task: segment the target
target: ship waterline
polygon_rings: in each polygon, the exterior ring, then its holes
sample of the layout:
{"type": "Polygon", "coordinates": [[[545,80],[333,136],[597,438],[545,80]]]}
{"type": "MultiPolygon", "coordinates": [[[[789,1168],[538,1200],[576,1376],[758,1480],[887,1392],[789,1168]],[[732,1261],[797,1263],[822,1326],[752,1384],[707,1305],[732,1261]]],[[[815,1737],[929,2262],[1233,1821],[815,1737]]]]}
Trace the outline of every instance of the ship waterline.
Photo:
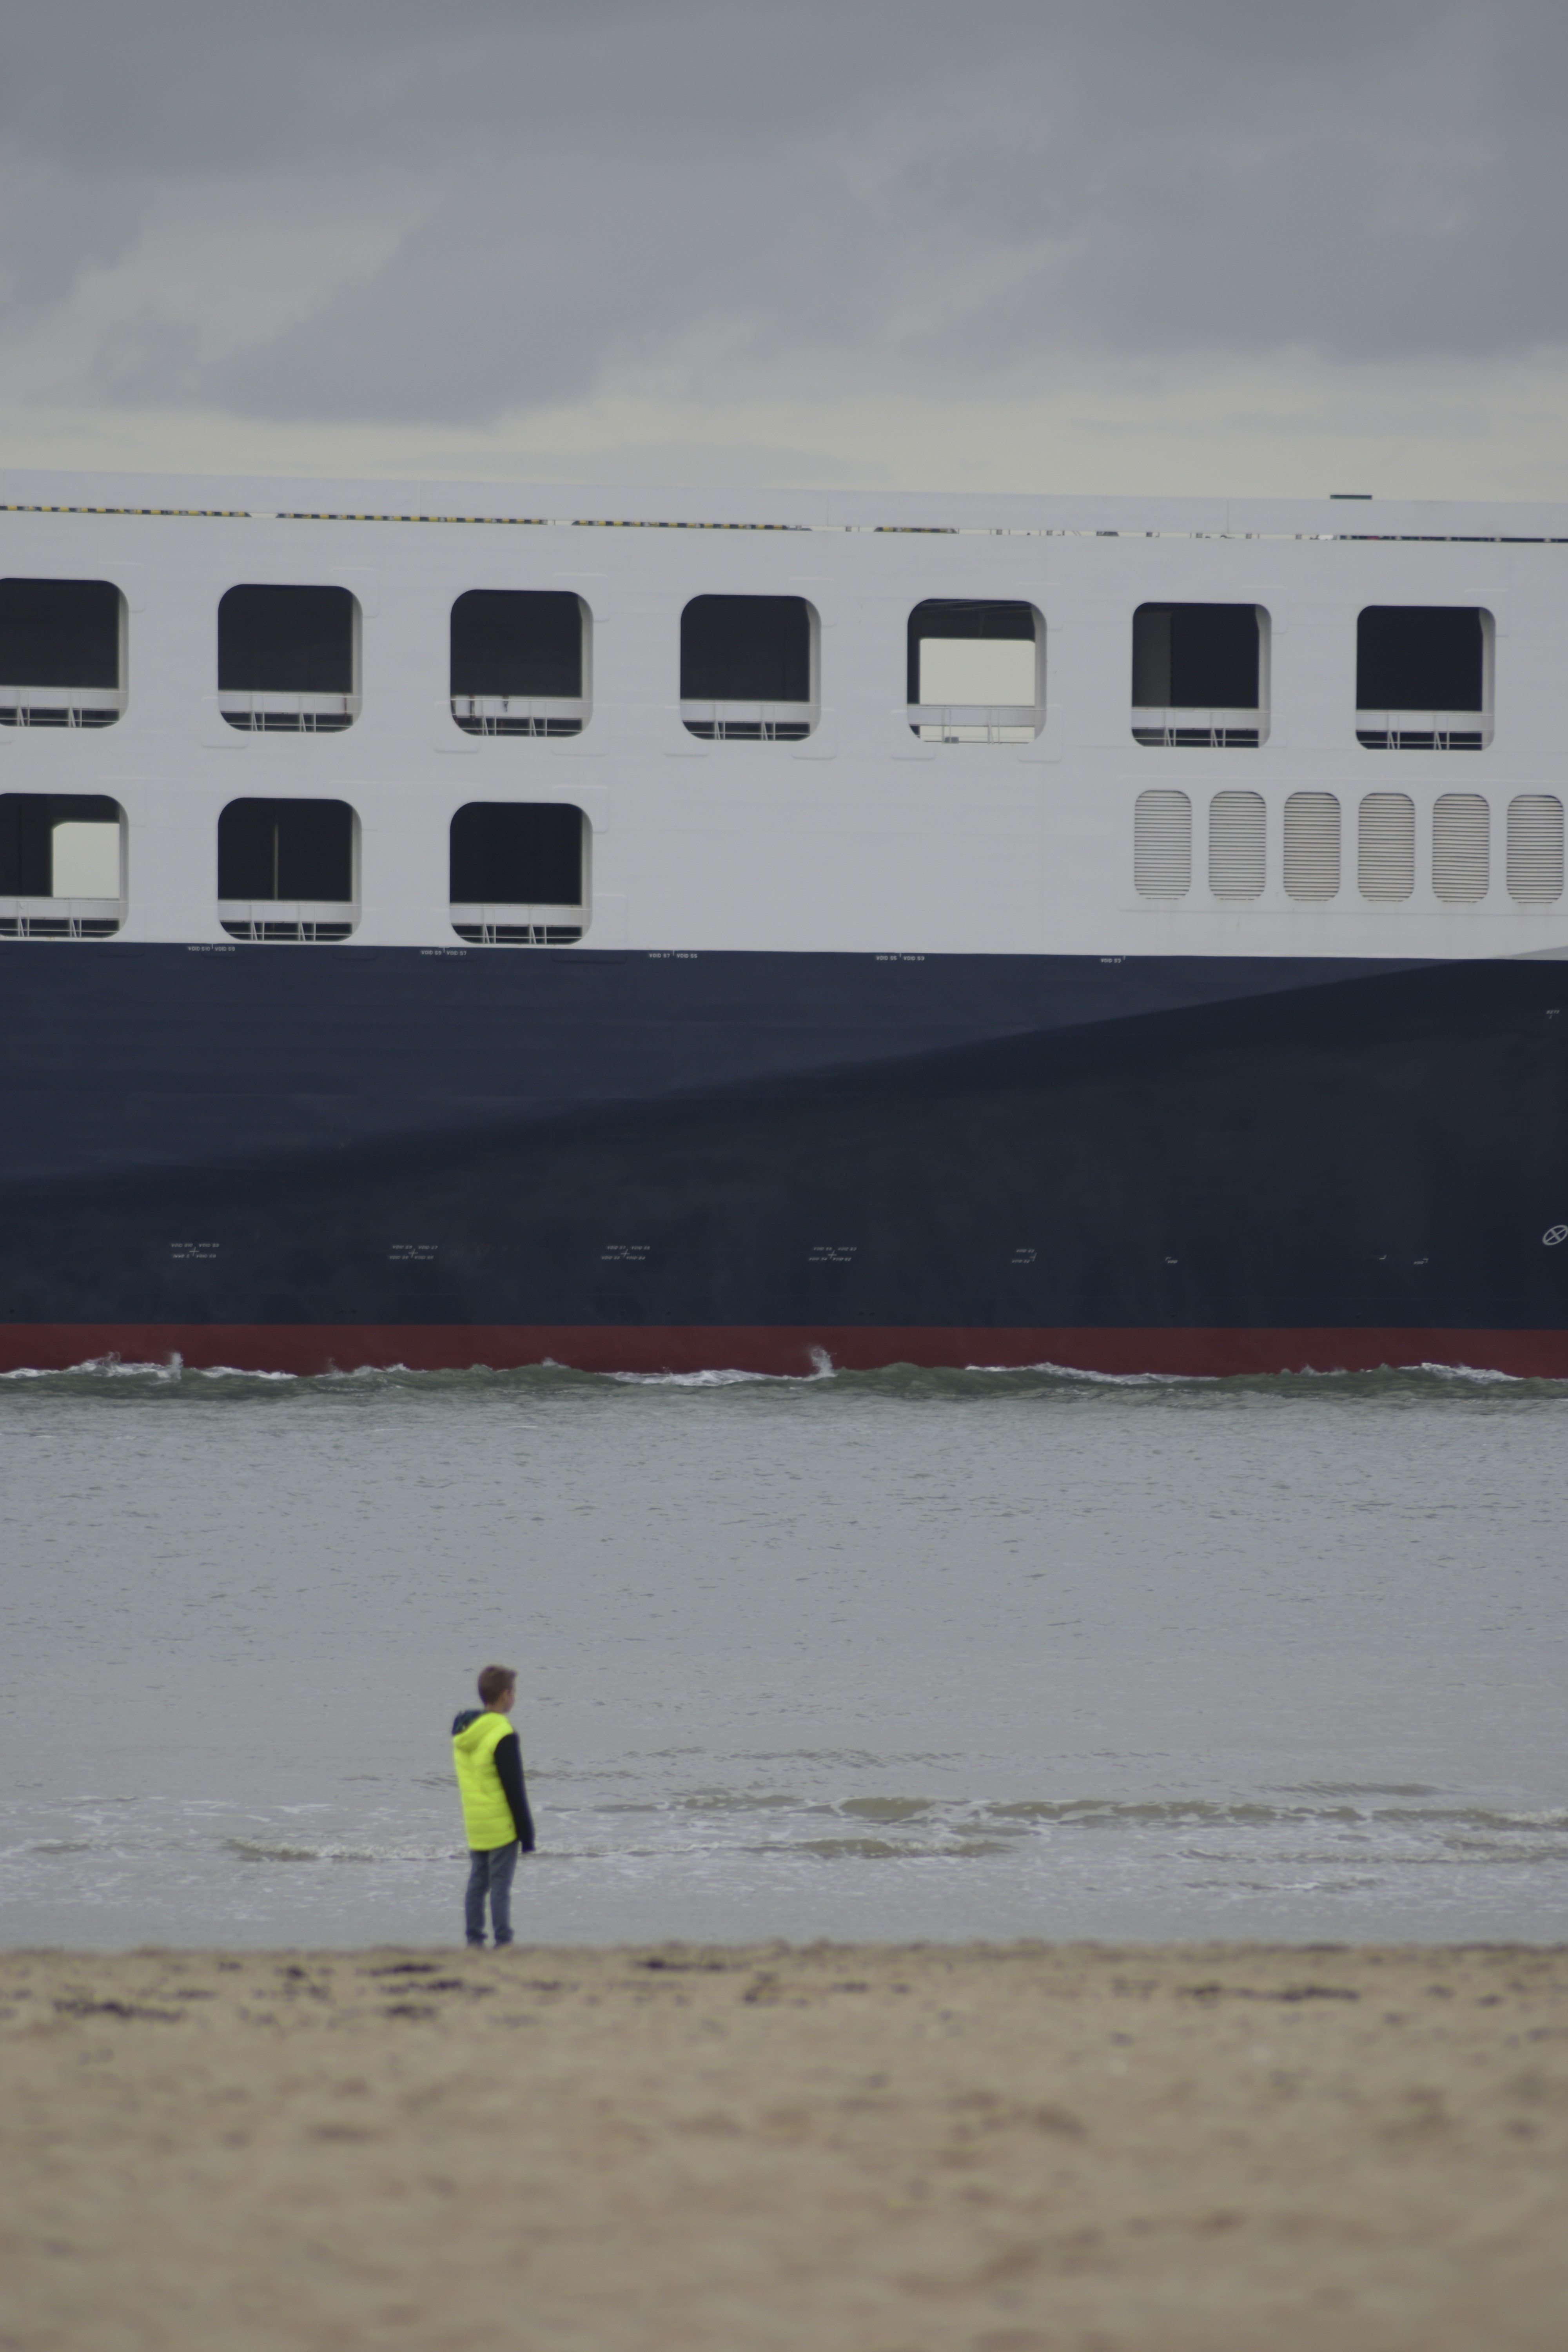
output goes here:
{"type": "Polygon", "coordinates": [[[1288,1373],[1350,1373],[1406,1369],[1494,1371],[1516,1379],[1568,1379],[1568,1333],[1473,1328],[963,1328],[945,1327],[321,1325],[72,1325],[12,1326],[0,1333],[0,1372],[86,1370],[103,1364],[314,1376],[368,1370],[506,1370],[540,1367],[656,1377],[729,1370],[789,1379],[890,1368],[1078,1371],[1111,1378],[1217,1378],[1288,1373]]]}

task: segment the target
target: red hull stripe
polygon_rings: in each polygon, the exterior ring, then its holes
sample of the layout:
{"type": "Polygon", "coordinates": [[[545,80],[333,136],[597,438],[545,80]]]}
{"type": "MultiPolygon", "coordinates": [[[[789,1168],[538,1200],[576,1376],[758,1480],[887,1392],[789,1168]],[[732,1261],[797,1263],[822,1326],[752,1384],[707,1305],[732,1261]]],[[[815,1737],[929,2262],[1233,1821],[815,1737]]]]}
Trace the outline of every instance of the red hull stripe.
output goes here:
{"type": "Polygon", "coordinates": [[[1352,1371],[1430,1363],[1546,1378],[1568,1378],[1568,1329],[1403,1328],[1036,1328],[704,1326],[648,1327],[18,1324],[0,1327],[0,1370],[64,1370],[103,1359],[310,1375],[366,1368],[513,1369],[547,1362],[590,1371],[679,1372],[730,1369],[800,1377],[820,1369],[872,1370],[888,1366],[1020,1368],[1043,1364],[1103,1373],[1193,1376],[1352,1371]]]}

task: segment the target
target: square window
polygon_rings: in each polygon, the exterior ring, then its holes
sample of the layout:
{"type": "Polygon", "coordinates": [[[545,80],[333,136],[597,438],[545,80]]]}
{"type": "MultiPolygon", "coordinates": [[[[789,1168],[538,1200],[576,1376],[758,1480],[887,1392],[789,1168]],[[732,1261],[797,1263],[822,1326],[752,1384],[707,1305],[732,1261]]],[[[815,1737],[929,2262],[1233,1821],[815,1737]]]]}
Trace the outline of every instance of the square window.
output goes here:
{"type": "Polygon", "coordinates": [[[811,733],[818,719],[816,616],[805,600],[797,596],[745,596],[709,594],[691,599],[681,614],[679,680],[682,720],[690,733],[702,739],[755,741],[800,740],[811,733]]]}
{"type": "Polygon", "coordinates": [[[1028,741],[1037,735],[1044,724],[1044,623],[1033,605],[1019,600],[927,600],[910,613],[907,631],[907,698],[910,730],[921,740],[984,743],[1028,741]]]}
{"type": "Polygon", "coordinates": [[[1255,749],[1267,738],[1268,614],[1254,604],[1146,604],[1133,616],[1132,668],[1132,733],[1147,748],[1255,749]]]}

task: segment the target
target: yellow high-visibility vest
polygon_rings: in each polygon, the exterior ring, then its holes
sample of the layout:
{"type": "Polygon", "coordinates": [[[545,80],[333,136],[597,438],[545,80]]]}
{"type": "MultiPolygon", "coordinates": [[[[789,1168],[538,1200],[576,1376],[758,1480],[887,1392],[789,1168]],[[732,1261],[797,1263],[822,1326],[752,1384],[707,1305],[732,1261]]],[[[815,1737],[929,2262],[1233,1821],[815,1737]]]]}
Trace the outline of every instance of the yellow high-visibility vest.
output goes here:
{"type": "Polygon", "coordinates": [[[453,1757],[462,1807],[467,1844],[472,1852],[488,1851],[516,1842],[518,1832],[492,1757],[497,1745],[514,1729],[506,1717],[497,1711],[485,1710],[453,1738],[453,1757]]]}

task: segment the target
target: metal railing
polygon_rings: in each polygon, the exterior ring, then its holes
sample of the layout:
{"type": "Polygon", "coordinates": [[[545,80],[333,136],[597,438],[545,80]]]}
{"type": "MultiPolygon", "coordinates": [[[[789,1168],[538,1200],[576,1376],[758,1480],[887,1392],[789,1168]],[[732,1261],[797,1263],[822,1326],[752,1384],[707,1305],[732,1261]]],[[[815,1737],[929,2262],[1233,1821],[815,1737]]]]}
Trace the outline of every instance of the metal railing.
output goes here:
{"type": "Polygon", "coordinates": [[[922,740],[947,742],[1020,742],[1033,740],[1044,726],[1045,711],[1037,704],[912,704],[906,707],[910,731],[922,740]]]}
{"type": "Polygon", "coordinates": [[[456,724],[465,732],[479,736],[558,738],[580,734],[591,714],[591,704],[584,698],[454,695],[449,703],[456,724]]]}
{"type": "Polygon", "coordinates": [[[1359,708],[1356,713],[1356,738],[1364,749],[1403,751],[1480,751],[1490,740],[1492,727],[1490,712],[1438,710],[1374,710],[1359,708]]]}
{"type": "Polygon", "coordinates": [[[1267,713],[1258,707],[1220,708],[1133,706],[1130,716],[1133,738],[1144,747],[1222,749],[1258,747],[1267,732],[1267,713]]]}
{"type": "Polygon", "coordinates": [[[226,722],[239,731],[271,732],[336,732],[348,728],[360,714],[361,698],[357,693],[329,694],[284,691],[238,691],[231,689],[217,693],[218,710],[226,722]]]}
{"type": "Polygon", "coordinates": [[[231,938],[249,943],[330,943],[348,938],[358,924],[361,908],[354,902],[325,902],[219,899],[218,917],[223,929],[231,938]]]}
{"type": "Polygon", "coordinates": [[[680,719],[690,734],[706,740],[787,741],[803,740],[812,732],[821,718],[818,705],[806,702],[751,702],[741,700],[702,700],[683,698],[679,705],[680,719]]]}
{"type": "Polygon", "coordinates": [[[448,910],[454,930],[468,943],[489,946],[551,946],[574,943],[581,939],[587,926],[587,908],[582,905],[563,905],[453,902],[448,910]]]}
{"type": "Polygon", "coordinates": [[[0,725],[21,728],[95,729],[113,724],[121,716],[128,698],[123,688],[94,688],[52,685],[0,685],[0,725]]]}
{"type": "Polygon", "coordinates": [[[95,939],[110,937],[123,926],[128,911],[125,898],[77,898],[30,897],[0,897],[0,938],[32,939],[95,939]]]}

